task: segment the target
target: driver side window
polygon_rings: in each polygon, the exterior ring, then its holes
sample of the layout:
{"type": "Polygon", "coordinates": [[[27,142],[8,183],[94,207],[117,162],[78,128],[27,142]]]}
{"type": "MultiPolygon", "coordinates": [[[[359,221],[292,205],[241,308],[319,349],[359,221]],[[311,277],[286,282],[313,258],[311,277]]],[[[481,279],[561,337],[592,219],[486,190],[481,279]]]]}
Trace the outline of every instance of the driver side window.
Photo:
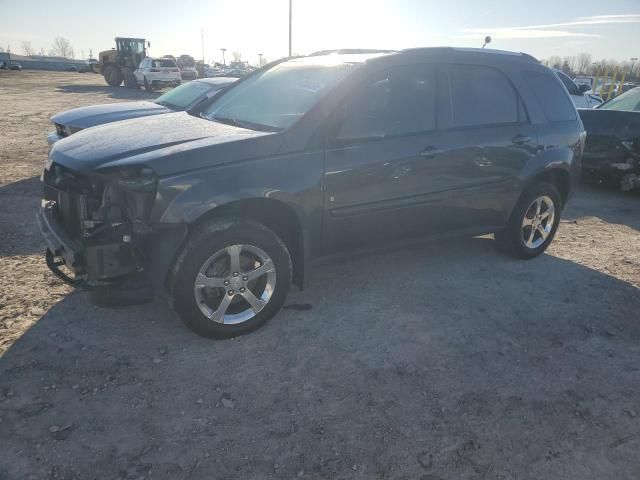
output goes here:
{"type": "Polygon", "coordinates": [[[426,65],[396,67],[377,74],[365,82],[347,102],[343,112],[343,119],[336,136],[339,141],[350,141],[381,138],[422,132],[434,130],[436,125],[436,83],[433,67],[426,65]]]}

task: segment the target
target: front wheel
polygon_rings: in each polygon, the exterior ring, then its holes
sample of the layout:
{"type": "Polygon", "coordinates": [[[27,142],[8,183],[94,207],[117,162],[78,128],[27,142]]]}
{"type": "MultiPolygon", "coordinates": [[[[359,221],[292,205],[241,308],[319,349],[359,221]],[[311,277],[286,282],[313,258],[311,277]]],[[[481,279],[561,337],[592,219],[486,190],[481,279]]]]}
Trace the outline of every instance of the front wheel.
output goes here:
{"type": "Polygon", "coordinates": [[[544,252],[553,239],[559,225],[562,208],[562,200],[555,186],[547,182],[536,181],[526,189],[518,201],[503,231],[496,232],[495,236],[500,248],[510,254],[519,258],[530,259],[544,252]]]}
{"type": "Polygon", "coordinates": [[[170,300],[176,312],[187,326],[200,335],[211,338],[227,338],[247,333],[261,327],[278,312],[285,300],[291,280],[291,262],[289,253],[284,243],[274,232],[263,225],[252,221],[239,219],[219,219],[203,225],[187,242],[174,265],[170,281],[170,300]]]}

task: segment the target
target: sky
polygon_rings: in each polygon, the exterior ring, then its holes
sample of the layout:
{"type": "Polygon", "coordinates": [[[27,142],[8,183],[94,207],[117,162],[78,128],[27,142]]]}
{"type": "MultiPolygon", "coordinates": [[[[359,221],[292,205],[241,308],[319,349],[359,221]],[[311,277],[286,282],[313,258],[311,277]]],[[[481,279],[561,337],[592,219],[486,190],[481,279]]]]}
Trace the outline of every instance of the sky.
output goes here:
{"type": "MultiPolygon", "coordinates": [[[[492,36],[491,48],[526,52],[540,59],[556,56],[571,56],[583,52],[591,53],[594,60],[605,59],[627,60],[631,57],[640,57],[640,0],[458,0],[449,2],[425,0],[293,0],[293,52],[299,54],[334,48],[371,48],[398,49],[423,46],[450,46],[481,47],[486,34],[492,36]]],[[[255,64],[261,52],[269,61],[288,55],[288,0],[61,0],[0,0],[0,46],[20,54],[22,41],[30,41],[36,51],[49,51],[54,37],[61,35],[70,40],[77,58],[111,48],[116,36],[144,37],[151,42],[150,54],[155,56],[189,54],[202,59],[204,35],[204,57],[207,62],[222,60],[221,48],[227,48],[227,62],[233,51],[239,52],[243,59],[255,64]]]]}

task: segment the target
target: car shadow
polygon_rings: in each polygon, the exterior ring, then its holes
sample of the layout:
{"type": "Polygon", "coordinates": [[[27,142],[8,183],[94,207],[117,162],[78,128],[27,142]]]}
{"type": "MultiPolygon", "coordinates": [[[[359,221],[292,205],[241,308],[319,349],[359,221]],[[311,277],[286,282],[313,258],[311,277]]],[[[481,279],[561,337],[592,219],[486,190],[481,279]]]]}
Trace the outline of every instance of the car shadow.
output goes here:
{"type": "Polygon", "coordinates": [[[148,92],[142,89],[135,89],[127,88],[123,86],[117,87],[94,85],[63,85],[58,87],[58,91],[65,93],[93,93],[104,94],[113,99],[134,100],[148,100],[157,98],[162,92],[148,92]]]}
{"type": "Polygon", "coordinates": [[[15,182],[0,186],[0,229],[2,233],[2,240],[0,244],[0,257],[16,255],[31,254],[44,251],[44,242],[37,226],[35,216],[42,197],[42,187],[38,175],[15,182]]]}
{"type": "Polygon", "coordinates": [[[246,336],[223,342],[196,337],[160,303],[123,309],[101,309],[90,304],[85,294],[72,293],[52,308],[6,352],[2,360],[1,435],[11,439],[0,459],[0,471],[11,478],[44,477],[54,471],[60,476],[127,478],[381,478],[473,478],[485,470],[497,477],[516,475],[550,479],[559,472],[579,472],[580,478],[623,478],[637,466],[637,413],[640,324],[640,291],[616,278],[547,254],[531,261],[514,260],[496,253],[491,240],[478,238],[426,244],[319,266],[304,292],[291,292],[286,304],[306,307],[285,309],[263,328],[246,336]],[[608,452],[615,452],[615,462],[607,461],[608,452]]]}

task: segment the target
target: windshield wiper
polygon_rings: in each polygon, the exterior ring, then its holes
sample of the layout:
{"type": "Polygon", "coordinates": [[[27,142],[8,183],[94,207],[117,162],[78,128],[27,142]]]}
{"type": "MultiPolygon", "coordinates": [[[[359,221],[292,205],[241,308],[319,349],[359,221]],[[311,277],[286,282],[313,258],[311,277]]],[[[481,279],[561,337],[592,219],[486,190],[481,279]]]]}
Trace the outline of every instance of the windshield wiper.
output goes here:
{"type": "Polygon", "coordinates": [[[278,132],[283,129],[278,127],[238,119],[229,117],[217,117],[213,116],[211,120],[222,123],[247,129],[270,132],[278,132]]]}

